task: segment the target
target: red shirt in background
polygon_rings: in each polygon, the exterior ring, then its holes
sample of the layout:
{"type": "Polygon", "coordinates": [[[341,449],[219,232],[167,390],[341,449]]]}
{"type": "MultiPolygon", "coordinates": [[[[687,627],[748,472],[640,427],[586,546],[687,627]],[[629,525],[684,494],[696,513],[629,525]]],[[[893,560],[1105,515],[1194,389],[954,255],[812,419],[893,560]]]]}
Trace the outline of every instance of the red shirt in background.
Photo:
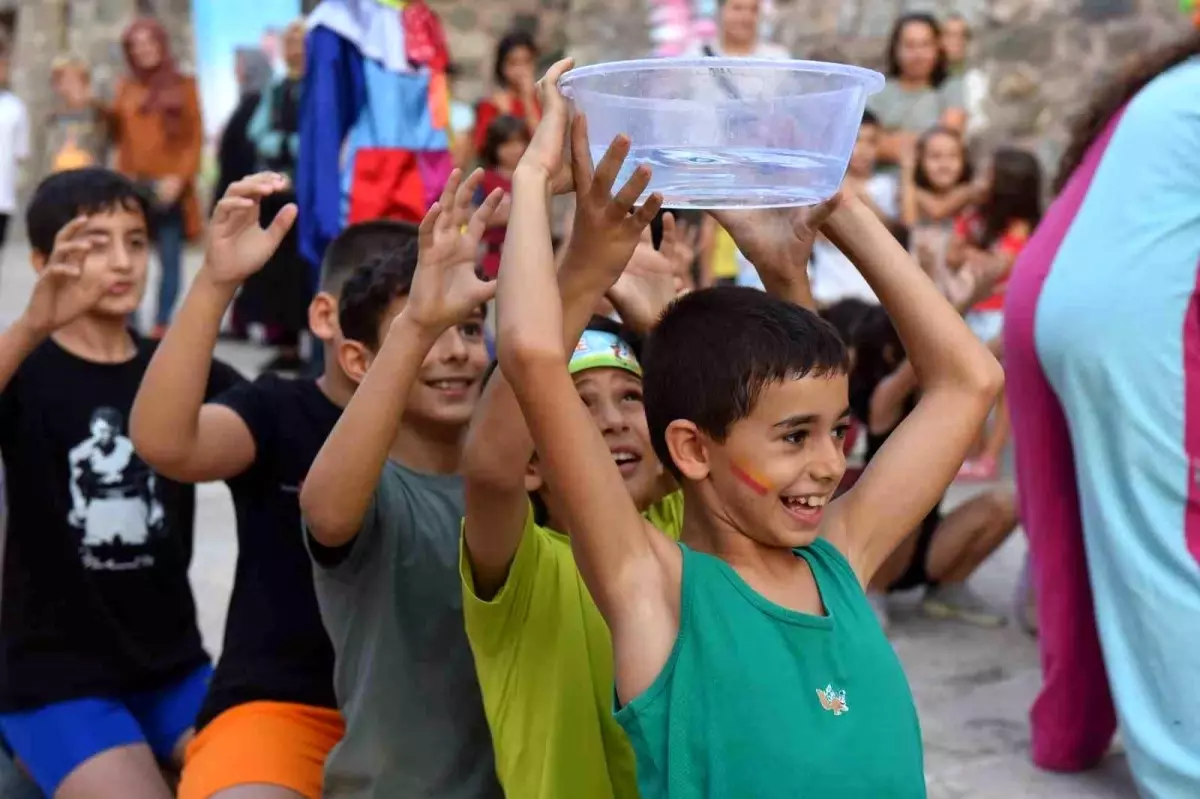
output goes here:
{"type": "MultiPolygon", "coordinates": [[[[487,227],[482,238],[485,250],[481,263],[481,271],[486,278],[493,279],[497,277],[500,266],[501,254],[506,234],[506,226],[487,227]]],[[[498,188],[511,195],[512,189],[511,178],[491,169],[485,171],[476,195],[476,204],[482,204],[483,200],[498,188]]]]}
{"type": "MultiPolygon", "coordinates": [[[[1029,239],[1029,228],[1023,221],[1012,221],[1008,228],[991,246],[990,252],[1007,256],[1009,260],[1009,269],[1029,239]]],[[[980,248],[985,229],[986,223],[980,212],[974,208],[960,214],[954,221],[954,235],[973,247],[980,248]]],[[[972,311],[1003,311],[1008,273],[996,285],[992,295],[973,306],[972,311]]]]}
{"type": "Polygon", "coordinates": [[[519,97],[511,96],[507,108],[501,108],[491,98],[480,101],[476,110],[476,121],[474,133],[474,144],[476,154],[482,153],[486,142],[487,130],[492,121],[503,115],[509,115],[521,119],[526,119],[528,113],[523,101],[519,97]]]}

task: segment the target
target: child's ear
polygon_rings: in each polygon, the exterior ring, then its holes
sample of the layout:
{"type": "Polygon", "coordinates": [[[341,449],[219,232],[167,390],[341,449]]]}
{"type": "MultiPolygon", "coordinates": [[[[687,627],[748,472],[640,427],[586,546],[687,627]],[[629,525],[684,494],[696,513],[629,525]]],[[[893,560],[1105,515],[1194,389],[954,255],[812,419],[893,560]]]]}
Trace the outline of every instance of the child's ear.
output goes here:
{"type": "Polygon", "coordinates": [[[527,464],[524,483],[526,493],[534,493],[541,490],[544,486],[544,481],[538,468],[536,456],[527,464]]]}
{"type": "Polygon", "coordinates": [[[338,345],[337,354],[338,362],[342,369],[351,379],[356,384],[360,384],[365,377],[373,358],[373,353],[363,344],[357,341],[345,340],[338,345]]]}
{"type": "Polygon", "coordinates": [[[40,274],[44,269],[48,260],[48,256],[35,249],[31,251],[30,257],[30,261],[35,273],[40,274]]]}
{"type": "Polygon", "coordinates": [[[665,439],[669,453],[676,466],[685,478],[695,481],[703,480],[709,475],[711,467],[710,455],[706,439],[694,423],[686,420],[675,420],[669,424],[665,432],[665,439]]]}
{"type": "Polygon", "coordinates": [[[309,327],[315,337],[324,342],[330,341],[337,337],[340,331],[338,319],[338,300],[327,292],[320,292],[313,297],[308,309],[308,317],[309,327]]]}

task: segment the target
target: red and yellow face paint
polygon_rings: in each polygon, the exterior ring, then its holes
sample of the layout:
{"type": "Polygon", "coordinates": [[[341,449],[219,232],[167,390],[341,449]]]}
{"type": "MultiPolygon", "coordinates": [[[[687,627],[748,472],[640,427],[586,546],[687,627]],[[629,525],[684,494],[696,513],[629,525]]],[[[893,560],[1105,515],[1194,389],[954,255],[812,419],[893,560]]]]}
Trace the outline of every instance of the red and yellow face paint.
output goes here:
{"type": "Polygon", "coordinates": [[[735,462],[731,462],[731,472],[737,479],[761,497],[769,494],[771,489],[767,480],[751,467],[735,462]]]}

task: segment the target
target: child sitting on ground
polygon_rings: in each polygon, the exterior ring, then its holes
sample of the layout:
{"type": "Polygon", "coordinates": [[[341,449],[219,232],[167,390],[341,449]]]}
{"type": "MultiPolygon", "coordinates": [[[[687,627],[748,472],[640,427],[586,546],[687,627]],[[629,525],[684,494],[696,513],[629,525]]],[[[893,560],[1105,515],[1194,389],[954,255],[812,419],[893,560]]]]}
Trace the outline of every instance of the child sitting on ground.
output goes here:
{"type": "Polygon", "coordinates": [[[333,687],[334,655],[314,596],[312,567],[300,536],[299,486],[356,387],[337,357],[342,340],[335,311],[344,283],[365,262],[392,251],[416,250],[416,226],[386,219],[348,226],[325,251],[319,293],[310,306],[311,329],[325,347],[324,372],[320,379],[286,379],[268,372],[205,403],[195,377],[207,369],[223,315],[243,280],[265,264],[295,217],[294,205],[282,211],[268,231],[258,227],[262,199],[286,189],[287,180],[265,173],[236,182],[216,206],[205,262],[148,369],[131,420],[132,436],[144,458],[172,478],[194,483],[227,480],[237,516],[238,558],[221,656],[188,749],[179,792],[180,799],[205,799],[235,788],[244,799],[274,799],[282,789],[309,799],[321,799],[326,758],[345,732],[333,687]]]}
{"type": "Polygon", "coordinates": [[[496,190],[472,215],[471,200],[481,172],[464,181],[457,169],[419,229],[419,257],[397,252],[357,273],[343,288],[340,311],[342,368],[359,386],[316,458],[299,494],[319,604],[336,655],[335,690],[346,724],[345,736],[329,757],[325,774],[324,796],[414,796],[500,799],[491,742],[464,625],[457,562],[464,505],[459,467],[463,434],[475,407],[488,360],[483,335],[483,308],[497,286],[476,277],[476,256],[481,236],[504,195],[496,190]]]}
{"type": "MultiPolygon", "coordinates": [[[[980,205],[964,212],[956,219],[952,239],[947,256],[947,266],[953,270],[969,266],[975,272],[985,271],[997,277],[991,294],[974,305],[966,315],[967,323],[983,341],[990,342],[999,338],[1003,331],[1005,288],[1012,266],[1040,220],[1042,212],[1042,181],[1040,163],[1031,153],[1013,148],[1000,148],[993,156],[984,185],[986,190],[980,205]]],[[[1009,421],[1006,402],[1001,395],[986,432],[972,458],[965,463],[960,476],[985,480],[994,478],[1008,437],[1009,421]]]]}
{"type": "MultiPolygon", "coordinates": [[[[127,178],[102,168],[57,172],[39,186],[26,211],[36,285],[21,318],[0,335],[0,446],[7,473],[8,513],[0,623],[0,732],[46,797],[140,797],[167,799],[172,795],[159,767],[177,768],[213,671],[202,646],[188,574],[193,547],[194,489],[158,476],[136,453],[124,426],[154,347],[129,331],[128,324],[144,293],[149,261],[148,209],[144,198],[127,178]]],[[[215,361],[198,370],[197,392],[208,399],[242,380],[230,367],[215,361]]]]}
{"type": "Polygon", "coordinates": [[[900,664],[872,616],[863,589],[891,552],[943,494],[1002,385],[1002,370],[870,210],[854,197],[835,202],[824,232],[851,256],[894,317],[920,376],[925,393],[854,489],[825,509],[846,465],[840,446],[848,415],[845,347],[831,328],[809,311],[762,292],[736,288],[700,290],[675,302],[655,328],[645,363],[646,408],[651,440],[664,465],[681,481],[686,509],[680,545],[671,541],[641,517],[569,374],[560,296],[550,246],[547,189],[561,166],[561,146],[530,149],[516,173],[507,245],[514,253],[499,276],[498,355],[532,432],[543,474],[563,503],[580,571],[613,636],[618,719],[633,744],[642,796],[924,796],[925,786],[918,721],[900,664]]]}

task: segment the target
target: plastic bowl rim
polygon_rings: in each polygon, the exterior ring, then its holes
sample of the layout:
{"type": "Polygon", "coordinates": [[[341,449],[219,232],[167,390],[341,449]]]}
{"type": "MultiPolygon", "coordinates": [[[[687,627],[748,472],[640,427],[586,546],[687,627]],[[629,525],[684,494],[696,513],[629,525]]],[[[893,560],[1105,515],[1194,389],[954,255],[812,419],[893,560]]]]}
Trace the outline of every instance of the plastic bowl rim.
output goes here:
{"type": "Polygon", "coordinates": [[[575,68],[565,73],[558,81],[560,86],[565,92],[571,84],[599,73],[609,74],[645,70],[704,68],[741,68],[802,71],[812,73],[821,72],[861,79],[863,88],[867,94],[874,94],[882,89],[886,78],[876,70],[842,63],[794,59],[782,60],[759,58],[730,58],[698,57],[694,58],[651,58],[606,62],[575,68]]]}

